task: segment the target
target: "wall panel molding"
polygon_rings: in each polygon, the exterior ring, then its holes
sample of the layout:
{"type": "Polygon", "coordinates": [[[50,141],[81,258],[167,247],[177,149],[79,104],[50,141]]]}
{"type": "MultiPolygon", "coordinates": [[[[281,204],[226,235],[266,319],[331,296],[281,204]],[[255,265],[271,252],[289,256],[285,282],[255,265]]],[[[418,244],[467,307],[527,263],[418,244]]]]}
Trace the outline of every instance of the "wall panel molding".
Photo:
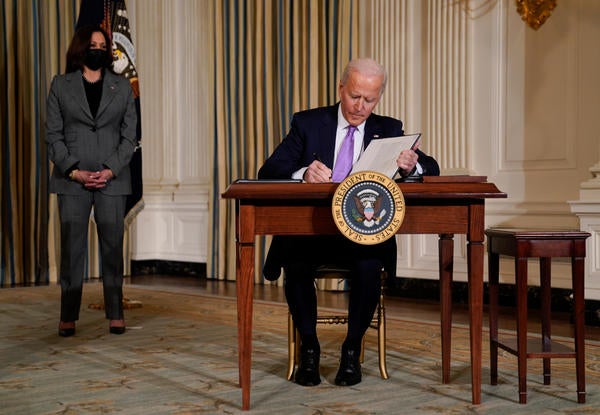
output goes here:
{"type": "Polygon", "coordinates": [[[427,53],[425,66],[427,75],[426,94],[426,136],[431,142],[431,152],[436,155],[439,163],[446,169],[464,169],[466,172],[468,167],[467,150],[467,64],[468,52],[466,15],[459,2],[447,2],[435,0],[428,0],[426,10],[427,15],[426,36],[427,53]]]}
{"type": "MultiPolygon", "coordinates": [[[[381,0],[367,3],[365,13],[375,24],[363,23],[369,31],[363,55],[371,56],[386,67],[389,76],[388,88],[375,112],[403,119],[406,133],[419,132],[423,134],[422,149],[435,157],[446,174],[463,174],[469,172],[468,148],[467,144],[468,130],[467,106],[468,102],[468,67],[467,18],[459,2],[404,0],[381,0]]],[[[421,236],[399,236],[398,275],[403,277],[438,278],[437,238],[431,235],[421,236]]],[[[455,243],[457,247],[455,270],[457,280],[466,280],[466,262],[459,246],[461,238],[458,234],[455,243]]]]}
{"type": "Polygon", "coordinates": [[[128,8],[134,32],[141,92],[144,191],[145,207],[135,220],[130,241],[131,257],[135,260],[169,260],[189,262],[206,262],[208,255],[207,237],[208,231],[210,180],[212,169],[213,107],[213,14],[214,0],[180,0],[176,1],[154,0],[128,0],[128,8]]]}
{"type": "Polygon", "coordinates": [[[577,121],[579,72],[578,64],[579,46],[577,30],[556,29],[562,27],[578,27],[577,16],[574,9],[567,9],[552,15],[552,29],[541,31],[534,31],[525,26],[511,9],[506,16],[506,53],[504,67],[507,75],[504,105],[505,119],[504,134],[500,143],[500,160],[499,171],[545,171],[549,172],[576,168],[576,152],[571,138],[577,136],[579,129],[577,121]]]}

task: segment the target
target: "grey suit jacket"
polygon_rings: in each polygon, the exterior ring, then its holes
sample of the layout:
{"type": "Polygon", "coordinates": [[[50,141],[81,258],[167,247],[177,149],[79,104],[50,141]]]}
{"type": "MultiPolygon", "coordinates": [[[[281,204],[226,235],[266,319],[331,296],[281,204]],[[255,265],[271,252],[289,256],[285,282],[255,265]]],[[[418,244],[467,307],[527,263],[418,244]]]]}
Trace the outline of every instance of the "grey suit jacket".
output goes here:
{"type": "Polygon", "coordinates": [[[78,195],[88,191],[79,183],[69,179],[66,173],[76,166],[80,169],[92,171],[99,171],[105,168],[113,170],[114,178],[108,182],[107,186],[99,191],[109,195],[126,195],[131,193],[131,184],[130,171],[128,166],[136,147],[136,136],[137,116],[130,82],[125,78],[105,70],[101,99],[95,119],[91,114],[87,100],[82,78],[82,74],[80,70],[54,77],[47,100],[46,141],[48,148],[48,155],[54,166],[49,186],[51,193],[78,195]]]}

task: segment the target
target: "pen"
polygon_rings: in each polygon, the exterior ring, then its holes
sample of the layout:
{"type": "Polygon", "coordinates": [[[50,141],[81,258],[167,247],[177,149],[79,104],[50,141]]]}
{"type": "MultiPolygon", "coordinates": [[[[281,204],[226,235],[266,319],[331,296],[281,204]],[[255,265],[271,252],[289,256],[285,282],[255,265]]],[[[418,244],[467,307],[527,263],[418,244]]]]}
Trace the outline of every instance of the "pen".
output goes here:
{"type": "MultiPolygon", "coordinates": [[[[313,156],[315,160],[320,162],[323,163],[320,158],[318,154],[319,153],[313,152],[313,156]]],[[[332,176],[330,174],[329,178],[330,180],[332,176]]]]}

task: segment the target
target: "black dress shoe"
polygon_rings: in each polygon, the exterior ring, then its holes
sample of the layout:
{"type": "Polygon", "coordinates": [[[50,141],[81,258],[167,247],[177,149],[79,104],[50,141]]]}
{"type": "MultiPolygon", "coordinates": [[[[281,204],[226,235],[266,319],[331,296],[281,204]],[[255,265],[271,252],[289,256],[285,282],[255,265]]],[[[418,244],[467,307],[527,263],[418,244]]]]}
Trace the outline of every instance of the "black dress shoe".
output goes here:
{"type": "Polygon", "coordinates": [[[360,355],[360,351],[348,349],[350,350],[342,350],[339,369],[335,379],[335,384],[339,386],[351,386],[360,383],[362,379],[361,367],[359,359],[360,355]]]}
{"type": "Polygon", "coordinates": [[[300,360],[295,377],[295,382],[303,386],[317,386],[321,381],[319,372],[320,354],[320,349],[309,348],[305,349],[301,347],[300,360]]]}

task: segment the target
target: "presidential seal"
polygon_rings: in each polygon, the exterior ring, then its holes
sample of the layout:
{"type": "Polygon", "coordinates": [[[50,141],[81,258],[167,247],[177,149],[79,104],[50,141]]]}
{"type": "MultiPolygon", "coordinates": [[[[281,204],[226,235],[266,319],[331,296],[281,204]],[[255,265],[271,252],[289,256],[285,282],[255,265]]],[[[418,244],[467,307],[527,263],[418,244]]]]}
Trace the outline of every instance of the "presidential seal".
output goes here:
{"type": "Polygon", "coordinates": [[[361,171],[349,176],[337,186],[332,202],[332,211],[334,222],[342,234],[352,241],[360,244],[371,245],[380,243],[394,236],[403,222],[405,211],[405,203],[403,195],[397,184],[391,179],[385,175],[374,171],[361,171]]]}

